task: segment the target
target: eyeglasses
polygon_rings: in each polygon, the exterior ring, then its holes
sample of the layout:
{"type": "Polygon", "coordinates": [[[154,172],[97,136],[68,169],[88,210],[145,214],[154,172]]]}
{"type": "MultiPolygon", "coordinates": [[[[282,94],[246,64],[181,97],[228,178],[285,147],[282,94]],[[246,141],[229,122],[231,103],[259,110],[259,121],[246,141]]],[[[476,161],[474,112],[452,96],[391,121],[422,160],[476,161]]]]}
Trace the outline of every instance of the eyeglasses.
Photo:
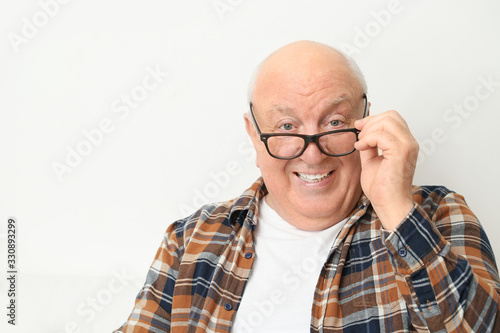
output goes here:
{"type": "MultiPolygon", "coordinates": [[[[296,158],[303,154],[310,142],[315,144],[323,154],[334,157],[344,156],[355,152],[354,144],[358,139],[359,130],[352,128],[336,130],[320,133],[313,135],[306,135],[290,133],[262,133],[256,121],[253,111],[253,106],[250,102],[250,112],[251,116],[261,140],[265,145],[268,152],[271,156],[278,159],[287,160],[296,158]]],[[[368,106],[366,94],[363,94],[365,105],[363,117],[366,117],[368,106]]]]}

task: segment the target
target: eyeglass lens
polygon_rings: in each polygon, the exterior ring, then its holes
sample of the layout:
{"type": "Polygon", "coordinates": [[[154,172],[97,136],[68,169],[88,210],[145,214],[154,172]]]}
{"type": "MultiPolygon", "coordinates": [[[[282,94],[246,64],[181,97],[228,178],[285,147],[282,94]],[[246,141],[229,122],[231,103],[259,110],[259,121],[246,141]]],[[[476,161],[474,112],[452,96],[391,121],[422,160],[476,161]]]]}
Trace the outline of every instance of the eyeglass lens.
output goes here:
{"type": "MultiPolygon", "coordinates": [[[[319,144],[324,153],[331,155],[343,155],[349,153],[354,150],[354,145],[356,141],[356,134],[352,132],[341,132],[337,133],[327,134],[319,137],[319,144]]],[[[294,136],[272,136],[267,139],[267,145],[270,152],[273,155],[280,158],[291,158],[299,155],[305,147],[305,141],[302,137],[294,136]]]]}

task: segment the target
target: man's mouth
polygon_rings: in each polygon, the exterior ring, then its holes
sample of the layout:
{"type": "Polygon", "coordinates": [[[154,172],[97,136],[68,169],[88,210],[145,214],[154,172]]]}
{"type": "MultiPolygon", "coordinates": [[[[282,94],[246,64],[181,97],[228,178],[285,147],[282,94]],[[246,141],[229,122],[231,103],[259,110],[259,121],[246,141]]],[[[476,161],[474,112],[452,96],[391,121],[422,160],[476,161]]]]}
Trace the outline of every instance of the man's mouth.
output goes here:
{"type": "Polygon", "coordinates": [[[333,172],[334,171],[330,171],[330,172],[322,174],[309,174],[296,172],[296,175],[302,180],[312,183],[319,182],[325,179],[330,176],[333,172]]]}

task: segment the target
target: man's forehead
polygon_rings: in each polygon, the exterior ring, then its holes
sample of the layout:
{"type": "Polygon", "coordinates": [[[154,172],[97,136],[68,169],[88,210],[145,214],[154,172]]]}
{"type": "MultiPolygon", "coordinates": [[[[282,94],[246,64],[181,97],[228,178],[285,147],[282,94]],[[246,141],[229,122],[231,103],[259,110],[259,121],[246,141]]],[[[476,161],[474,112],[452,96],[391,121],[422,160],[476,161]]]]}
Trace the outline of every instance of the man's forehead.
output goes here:
{"type": "Polygon", "coordinates": [[[334,115],[340,115],[348,119],[355,118],[357,117],[357,108],[354,100],[347,95],[342,96],[326,100],[318,105],[312,105],[308,106],[301,104],[296,105],[292,103],[273,103],[267,106],[263,104],[258,103],[254,106],[260,115],[270,120],[288,116],[298,119],[306,120],[306,119],[322,121],[327,117],[334,115]]]}
{"type": "MultiPolygon", "coordinates": [[[[306,108],[319,111],[328,110],[334,111],[340,107],[344,107],[352,105],[352,99],[347,95],[345,94],[338,97],[327,98],[319,103],[306,108]]],[[[294,113],[304,110],[304,103],[284,102],[273,102],[268,106],[263,108],[266,111],[271,112],[275,112],[285,114],[294,113]]]]}
{"type": "Polygon", "coordinates": [[[313,107],[320,109],[331,109],[346,104],[355,105],[354,97],[361,90],[356,81],[347,68],[342,68],[335,71],[330,69],[323,71],[303,71],[299,73],[292,71],[287,71],[283,72],[276,70],[263,72],[258,79],[253,96],[255,102],[261,101],[268,105],[268,109],[282,112],[291,111],[298,105],[303,108],[304,106],[313,107]]]}

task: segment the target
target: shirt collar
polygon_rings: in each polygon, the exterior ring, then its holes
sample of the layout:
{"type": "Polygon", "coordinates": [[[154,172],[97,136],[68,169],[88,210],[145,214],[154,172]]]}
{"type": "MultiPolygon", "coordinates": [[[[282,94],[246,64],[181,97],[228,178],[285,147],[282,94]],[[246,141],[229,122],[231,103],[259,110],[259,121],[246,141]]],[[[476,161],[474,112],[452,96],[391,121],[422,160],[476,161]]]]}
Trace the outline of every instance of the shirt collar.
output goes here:
{"type": "Polygon", "coordinates": [[[242,223],[245,218],[248,218],[250,223],[255,226],[256,220],[255,218],[258,214],[258,209],[260,200],[268,193],[267,189],[261,176],[253,183],[251,187],[246,190],[241,196],[235,199],[234,203],[229,216],[232,224],[234,224],[238,222],[242,223]]]}
{"type": "MultiPolygon", "coordinates": [[[[238,222],[242,223],[245,218],[249,219],[250,224],[255,225],[256,223],[256,216],[258,216],[258,209],[260,201],[268,192],[262,177],[259,177],[241,196],[235,199],[229,216],[232,224],[238,222]]],[[[352,213],[347,217],[349,222],[353,223],[358,220],[365,213],[367,208],[370,204],[368,197],[363,193],[362,193],[352,213]]]]}

